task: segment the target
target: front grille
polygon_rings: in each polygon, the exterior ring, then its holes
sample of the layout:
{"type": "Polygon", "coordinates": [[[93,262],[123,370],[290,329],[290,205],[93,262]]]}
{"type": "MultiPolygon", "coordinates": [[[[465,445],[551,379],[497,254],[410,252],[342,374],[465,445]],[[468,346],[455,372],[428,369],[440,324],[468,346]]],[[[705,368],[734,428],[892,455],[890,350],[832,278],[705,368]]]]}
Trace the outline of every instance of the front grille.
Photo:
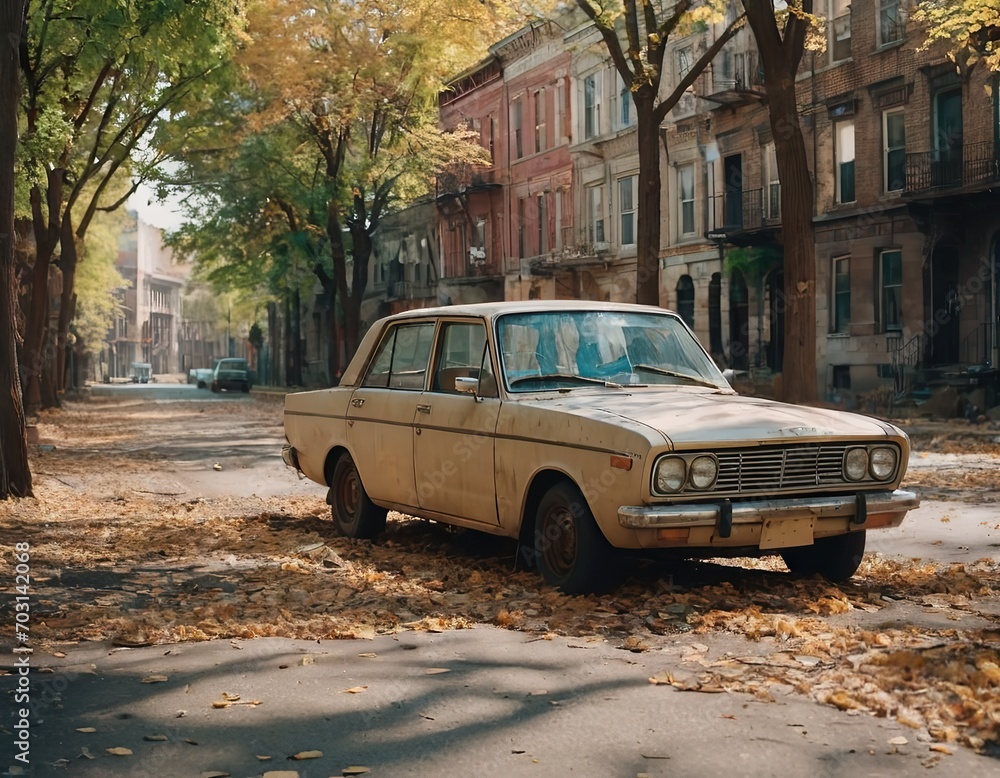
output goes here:
{"type": "Polygon", "coordinates": [[[783,491],[847,483],[842,470],[845,451],[854,444],[837,444],[815,445],[803,444],[791,446],[728,450],[717,452],[719,464],[719,475],[714,491],[721,492],[736,492],[783,491]]]}

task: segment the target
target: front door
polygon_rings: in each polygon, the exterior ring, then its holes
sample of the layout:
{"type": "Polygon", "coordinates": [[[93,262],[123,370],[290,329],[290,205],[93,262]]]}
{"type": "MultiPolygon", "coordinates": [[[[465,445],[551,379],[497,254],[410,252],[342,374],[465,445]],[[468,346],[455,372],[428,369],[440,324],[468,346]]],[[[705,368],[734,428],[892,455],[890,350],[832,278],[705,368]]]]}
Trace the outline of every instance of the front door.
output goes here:
{"type": "Polygon", "coordinates": [[[932,319],[937,326],[932,335],[932,364],[936,366],[957,364],[960,360],[960,313],[962,305],[962,298],[958,291],[958,268],[959,260],[957,248],[948,246],[935,247],[932,257],[932,319]]]}
{"type": "Polygon", "coordinates": [[[498,522],[495,486],[495,432],[501,407],[490,352],[486,349],[486,325],[480,320],[456,320],[442,322],[429,390],[421,394],[414,423],[415,478],[419,507],[427,511],[497,526],[498,522]],[[478,390],[475,394],[463,393],[455,384],[461,378],[479,380],[478,390]]]}
{"type": "Polygon", "coordinates": [[[935,97],[934,128],[934,147],[936,154],[935,186],[949,186],[963,184],[963,136],[962,95],[961,88],[938,93],[935,97]]]}
{"type": "Polygon", "coordinates": [[[435,326],[434,322],[427,321],[394,325],[386,334],[378,348],[378,352],[361,385],[353,394],[348,412],[348,439],[363,486],[373,500],[412,506],[418,505],[414,475],[413,423],[425,385],[435,326]]]}
{"type": "Polygon", "coordinates": [[[742,229],[744,225],[743,208],[743,182],[742,157],[739,153],[724,158],[723,162],[724,172],[724,198],[725,202],[724,215],[726,229],[742,229]]]}

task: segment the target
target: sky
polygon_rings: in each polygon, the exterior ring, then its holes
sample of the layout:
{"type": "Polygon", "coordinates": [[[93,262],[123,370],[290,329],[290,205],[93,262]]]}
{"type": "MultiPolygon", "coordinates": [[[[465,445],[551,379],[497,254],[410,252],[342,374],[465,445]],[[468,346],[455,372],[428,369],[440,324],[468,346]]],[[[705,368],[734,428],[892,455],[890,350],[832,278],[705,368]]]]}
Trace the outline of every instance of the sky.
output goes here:
{"type": "Polygon", "coordinates": [[[168,202],[161,202],[157,200],[154,191],[145,185],[140,185],[136,192],[129,200],[129,206],[135,209],[142,221],[169,232],[179,227],[182,221],[179,211],[175,205],[168,202]]]}

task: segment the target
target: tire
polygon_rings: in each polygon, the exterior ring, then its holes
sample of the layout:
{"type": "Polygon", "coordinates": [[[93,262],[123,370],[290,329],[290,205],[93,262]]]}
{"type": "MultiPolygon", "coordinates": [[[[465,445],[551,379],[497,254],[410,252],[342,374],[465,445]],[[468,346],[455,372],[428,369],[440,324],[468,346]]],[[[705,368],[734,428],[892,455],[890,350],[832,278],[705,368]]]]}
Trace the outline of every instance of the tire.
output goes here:
{"type": "Polygon", "coordinates": [[[250,386],[248,382],[243,382],[241,390],[244,393],[249,393],[250,390],[250,386]]]}
{"type": "Polygon", "coordinates": [[[340,456],[333,469],[330,479],[330,487],[327,500],[331,507],[331,516],[338,532],[342,535],[349,538],[374,540],[383,532],[386,522],[387,510],[372,503],[365,490],[355,464],[349,454],[345,453],[340,456]]]}
{"type": "Polygon", "coordinates": [[[221,389],[218,383],[214,381],[213,381],[211,385],[211,391],[214,393],[220,393],[221,389]]]}
{"type": "Polygon", "coordinates": [[[818,540],[811,546],[785,550],[781,555],[788,569],[794,574],[804,576],[820,575],[830,582],[840,583],[848,580],[856,573],[863,559],[866,541],[866,532],[862,530],[818,540]]]}
{"type": "Polygon", "coordinates": [[[207,384],[203,381],[199,380],[197,383],[197,387],[198,389],[202,389],[207,388],[207,384]]]}
{"type": "Polygon", "coordinates": [[[576,487],[568,482],[560,482],[551,487],[538,504],[534,527],[535,558],[538,571],[546,582],[567,594],[586,594],[606,591],[612,584],[613,550],[597,525],[584,497],[576,487]]]}

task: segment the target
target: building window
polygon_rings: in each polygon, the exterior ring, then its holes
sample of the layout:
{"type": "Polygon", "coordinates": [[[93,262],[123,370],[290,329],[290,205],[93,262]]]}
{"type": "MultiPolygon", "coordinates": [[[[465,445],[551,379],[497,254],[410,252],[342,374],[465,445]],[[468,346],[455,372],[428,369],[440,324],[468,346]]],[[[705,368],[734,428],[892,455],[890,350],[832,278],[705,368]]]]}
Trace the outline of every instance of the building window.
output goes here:
{"type": "Polygon", "coordinates": [[[690,70],[692,66],[692,50],[691,46],[687,46],[678,50],[677,54],[678,72],[679,80],[683,80],[690,70]]]}
{"type": "Polygon", "coordinates": [[[830,0],[829,6],[830,10],[827,21],[829,40],[828,44],[831,54],[831,62],[835,63],[851,58],[851,11],[850,0],[830,0]]]}
{"type": "Polygon", "coordinates": [[[537,217],[538,221],[537,238],[538,255],[544,254],[548,249],[548,238],[547,229],[548,223],[546,211],[545,194],[538,194],[536,199],[537,217]]]}
{"type": "Polygon", "coordinates": [[[905,114],[902,108],[883,112],[883,140],[884,186],[886,192],[895,192],[905,189],[906,171],[905,158],[906,154],[905,145],[905,114]]]}
{"type": "Polygon", "coordinates": [[[511,105],[511,125],[513,129],[514,139],[514,153],[515,159],[519,159],[523,156],[522,107],[522,102],[520,98],[516,98],[511,105]]]}
{"type": "Polygon", "coordinates": [[[526,198],[519,198],[518,203],[518,224],[517,228],[518,252],[518,256],[522,258],[526,257],[526,198]]]}
{"type": "Polygon", "coordinates": [[[619,104],[618,108],[619,120],[619,128],[625,128],[629,127],[633,124],[631,91],[629,85],[625,83],[619,76],[619,104]]]}
{"type": "Polygon", "coordinates": [[[680,235],[686,236],[694,234],[695,230],[694,189],[694,164],[690,164],[677,167],[680,219],[680,235]]]}
{"type": "Polygon", "coordinates": [[[545,109],[545,98],[544,91],[540,90],[534,93],[535,136],[535,145],[534,149],[536,153],[545,150],[546,138],[545,109]]]}
{"type": "Polygon", "coordinates": [[[763,147],[763,168],[764,178],[763,182],[764,194],[763,210],[765,219],[779,219],[781,215],[781,191],[776,156],[776,148],[774,143],[770,142],[763,147]]]}
{"type": "Polygon", "coordinates": [[[599,135],[601,131],[600,120],[601,86],[599,73],[594,73],[584,78],[584,138],[589,139],[599,135]]]}
{"type": "Polygon", "coordinates": [[[618,185],[619,195],[620,229],[619,240],[621,246],[635,245],[636,216],[635,197],[637,180],[635,175],[619,179],[618,185]]]}
{"type": "Polygon", "coordinates": [[[693,330],[695,325],[694,316],[695,290],[693,282],[689,275],[682,275],[679,279],[676,287],[677,301],[677,312],[688,326],[693,330]]]}
{"type": "Polygon", "coordinates": [[[836,202],[841,203],[850,203],[855,201],[855,137],[853,120],[835,123],[836,191],[836,202]]]}
{"type": "Polygon", "coordinates": [[[495,133],[496,129],[494,116],[490,116],[489,121],[489,126],[488,147],[491,163],[496,164],[495,141],[495,133]]]}
{"type": "Polygon", "coordinates": [[[905,9],[900,8],[900,0],[879,0],[879,44],[884,46],[901,41],[904,37],[906,18],[905,9]]]}
{"type": "Polygon", "coordinates": [[[836,333],[849,333],[851,298],[850,275],[850,257],[845,257],[833,258],[833,304],[832,331],[836,333]]]}
{"type": "Polygon", "coordinates": [[[604,205],[603,186],[598,185],[587,188],[588,208],[588,239],[591,244],[606,243],[604,225],[604,205]]]}
{"type": "Polygon", "coordinates": [[[902,271],[901,250],[888,250],[881,252],[879,265],[880,279],[881,322],[883,331],[897,331],[902,329],[902,271]]]}

